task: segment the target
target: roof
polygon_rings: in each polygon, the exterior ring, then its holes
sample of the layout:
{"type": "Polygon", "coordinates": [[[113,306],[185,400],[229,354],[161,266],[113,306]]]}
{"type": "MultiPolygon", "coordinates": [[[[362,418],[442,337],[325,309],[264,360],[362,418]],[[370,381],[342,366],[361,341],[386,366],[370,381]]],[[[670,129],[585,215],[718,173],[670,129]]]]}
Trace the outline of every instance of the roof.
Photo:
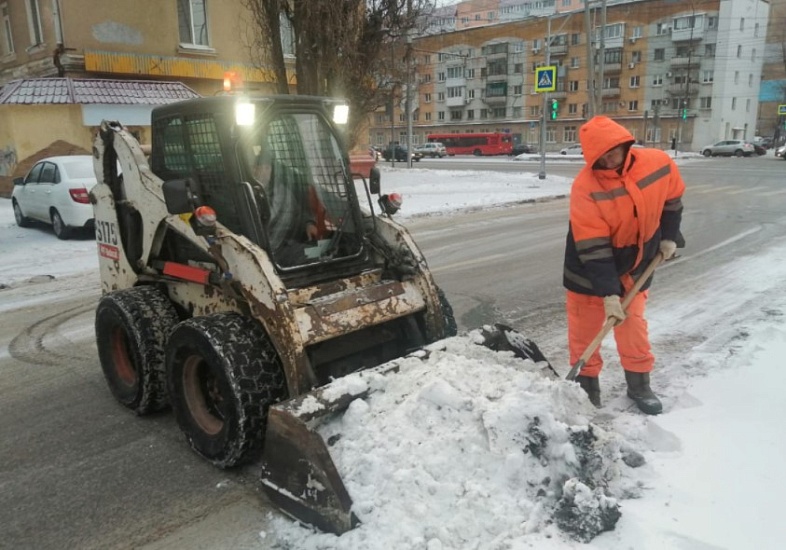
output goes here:
{"type": "Polygon", "coordinates": [[[25,104],[29,105],[58,104],[162,105],[178,101],[200,97],[198,93],[180,82],[127,80],[55,78],[36,78],[11,81],[0,89],[0,104],[25,104]]]}

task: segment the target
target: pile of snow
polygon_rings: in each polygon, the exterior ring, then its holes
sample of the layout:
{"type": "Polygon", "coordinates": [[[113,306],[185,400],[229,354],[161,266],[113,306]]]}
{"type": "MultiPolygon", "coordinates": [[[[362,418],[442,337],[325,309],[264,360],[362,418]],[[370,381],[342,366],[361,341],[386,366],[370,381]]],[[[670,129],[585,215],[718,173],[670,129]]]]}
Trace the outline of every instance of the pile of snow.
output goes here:
{"type": "MultiPolygon", "coordinates": [[[[535,364],[515,358],[511,352],[494,352],[478,344],[479,332],[452,338],[429,347],[427,356],[400,359],[398,373],[364,377],[371,391],[365,398],[356,398],[342,414],[319,427],[320,436],[331,442],[330,453],[353,500],[353,510],[362,525],[342,536],[320,534],[278,517],[274,521],[279,547],[305,549],[349,549],[372,548],[475,548],[480,540],[500,549],[541,539],[589,541],[599,533],[613,528],[620,516],[616,495],[629,496],[638,491],[635,480],[623,474],[644,463],[642,457],[626,441],[590,422],[596,411],[577,384],[550,378],[526,368],[535,364]]],[[[351,384],[356,374],[337,381],[342,385],[351,384]]]]}

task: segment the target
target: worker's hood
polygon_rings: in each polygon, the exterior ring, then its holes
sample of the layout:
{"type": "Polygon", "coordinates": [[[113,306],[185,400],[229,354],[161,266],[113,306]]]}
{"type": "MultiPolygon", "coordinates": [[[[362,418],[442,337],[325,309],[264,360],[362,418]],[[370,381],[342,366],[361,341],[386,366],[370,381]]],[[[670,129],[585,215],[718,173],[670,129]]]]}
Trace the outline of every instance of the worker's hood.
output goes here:
{"type": "Polygon", "coordinates": [[[579,137],[582,148],[583,155],[588,166],[592,167],[601,156],[611,149],[622,144],[627,144],[631,145],[635,143],[635,139],[629,131],[609,118],[604,116],[595,116],[580,128],[579,137]]]}

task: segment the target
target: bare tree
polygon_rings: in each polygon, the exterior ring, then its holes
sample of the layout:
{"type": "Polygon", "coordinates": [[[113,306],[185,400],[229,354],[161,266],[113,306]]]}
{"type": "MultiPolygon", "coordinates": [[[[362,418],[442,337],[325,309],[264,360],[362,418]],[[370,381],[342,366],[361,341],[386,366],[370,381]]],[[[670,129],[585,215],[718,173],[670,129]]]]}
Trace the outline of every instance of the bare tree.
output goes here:
{"type": "Polygon", "coordinates": [[[285,53],[282,41],[291,37],[295,62],[296,88],[298,94],[343,97],[350,103],[349,140],[354,142],[356,129],[370,112],[389,102],[399,83],[403,82],[404,58],[406,51],[406,38],[433,7],[429,0],[240,0],[251,13],[253,23],[248,43],[257,66],[272,68],[278,93],[289,93],[290,84],[287,80],[285,53]]]}

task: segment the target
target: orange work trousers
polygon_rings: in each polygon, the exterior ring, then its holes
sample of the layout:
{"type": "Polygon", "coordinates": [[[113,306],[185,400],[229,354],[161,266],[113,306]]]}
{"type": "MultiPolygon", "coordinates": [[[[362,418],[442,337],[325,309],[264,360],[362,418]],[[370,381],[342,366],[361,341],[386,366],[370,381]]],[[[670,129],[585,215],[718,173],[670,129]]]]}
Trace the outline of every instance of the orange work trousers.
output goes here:
{"type": "MultiPolygon", "coordinates": [[[[621,363],[624,370],[633,372],[646,373],[652,371],[654,360],[648,336],[648,326],[644,316],[648,291],[643,291],[636,295],[627,309],[625,321],[613,328],[614,336],[621,363]]],[[[591,341],[597,336],[606,321],[603,298],[567,291],[566,306],[567,310],[569,350],[571,365],[575,364],[586,350],[591,341]]],[[[599,347],[587,361],[579,374],[591,377],[597,377],[604,366],[599,347]]]]}

